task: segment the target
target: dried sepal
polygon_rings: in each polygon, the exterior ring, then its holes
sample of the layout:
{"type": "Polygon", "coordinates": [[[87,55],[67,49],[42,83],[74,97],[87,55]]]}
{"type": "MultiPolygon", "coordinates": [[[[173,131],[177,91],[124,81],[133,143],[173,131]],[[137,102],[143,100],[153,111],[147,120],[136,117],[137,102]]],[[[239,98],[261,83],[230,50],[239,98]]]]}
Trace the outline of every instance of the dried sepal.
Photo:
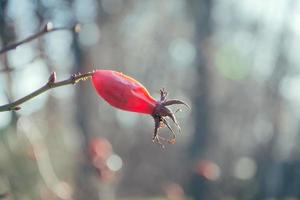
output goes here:
{"type": "Polygon", "coordinates": [[[171,99],[173,100],[169,100],[162,103],[164,106],[176,105],[180,104],[185,105],[188,109],[192,109],[191,108],[188,104],[183,101],[175,99],[171,99]]]}
{"type": "Polygon", "coordinates": [[[177,109],[174,113],[166,106],[177,105],[184,105],[188,108],[190,109],[189,105],[183,101],[175,99],[169,100],[166,98],[168,94],[164,89],[161,89],[160,92],[161,98],[160,96],[160,101],[158,101],[156,106],[152,115],[154,119],[155,123],[154,131],[153,142],[157,143],[163,147],[164,147],[163,142],[167,141],[167,142],[171,144],[175,144],[176,142],[176,136],[175,132],[172,128],[166,118],[170,118],[176,126],[179,133],[180,131],[181,133],[181,129],[178,123],[175,114],[181,109],[177,109]],[[159,135],[159,129],[165,126],[170,130],[171,134],[171,138],[169,139],[164,138],[160,136],[159,135]]]}

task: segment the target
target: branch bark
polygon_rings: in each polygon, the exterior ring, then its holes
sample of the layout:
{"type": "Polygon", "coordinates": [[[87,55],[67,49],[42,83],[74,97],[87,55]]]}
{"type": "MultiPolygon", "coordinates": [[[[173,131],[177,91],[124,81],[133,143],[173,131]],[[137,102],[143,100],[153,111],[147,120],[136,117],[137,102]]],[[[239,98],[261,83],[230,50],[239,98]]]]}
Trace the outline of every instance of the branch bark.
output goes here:
{"type": "Polygon", "coordinates": [[[64,86],[67,85],[74,85],[80,81],[85,80],[89,78],[93,75],[93,72],[90,72],[82,74],[75,74],[73,75],[69,78],[68,79],[57,82],[56,81],[56,75],[54,71],[50,76],[48,81],[45,85],[31,93],[13,102],[0,106],[0,112],[10,111],[17,110],[21,109],[20,105],[51,89],[64,86]]]}
{"type": "Polygon", "coordinates": [[[44,35],[45,34],[52,32],[63,30],[70,30],[75,32],[79,32],[80,31],[80,27],[79,24],[74,25],[76,26],[70,27],[65,27],[53,28],[53,24],[51,23],[47,23],[43,29],[39,32],[23,40],[16,43],[11,44],[2,48],[0,51],[0,55],[5,53],[11,50],[15,49],[19,46],[25,43],[27,43],[44,35]]]}

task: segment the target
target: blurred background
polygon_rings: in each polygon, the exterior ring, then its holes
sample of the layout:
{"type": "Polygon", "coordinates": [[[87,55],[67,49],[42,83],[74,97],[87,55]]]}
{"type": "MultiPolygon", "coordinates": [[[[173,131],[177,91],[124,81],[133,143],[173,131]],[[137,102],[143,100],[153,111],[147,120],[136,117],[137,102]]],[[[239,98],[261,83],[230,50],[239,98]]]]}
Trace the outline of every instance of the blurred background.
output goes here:
{"type": "MultiPolygon", "coordinates": [[[[7,199],[73,199],[130,200],[134,199],[177,200],[189,199],[202,200],[235,200],[258,199],[275,200],[279,199],[290,200],[300,199],[300,150],[299,146],[300,88],[300,0],[151,0],[147,1],[129,0],[0,0],[0,48],[24,39],[38,32],[50,21],[54,27],[71,27],[80,22],[82,31],[75,33],[71,30],[56,31],[45,35],[16,49],[0,55],[0,106],[32,92],[46,83],[50,73],[55,70],[59,80],[68,79],[72,73],[91,71],[95,69],[110,69],[119,71],[134,77],[145,85],[153,96],[158,98],[160,89],[165,87],[171,98],[181,99],[192,105],[192,110],[176,113],[183,133],[177,136],[177,145],[167,145],[164,150],[152,143],[153,119],[149,116],[117,110],[98,97],[88,81],[72,86],[61,87],[43,94],[24,104],[19,112],[0,112],[0,197],[7,199]]],[[[168,130],[163,129],[162,134],[168,135],[168,130]]]]}

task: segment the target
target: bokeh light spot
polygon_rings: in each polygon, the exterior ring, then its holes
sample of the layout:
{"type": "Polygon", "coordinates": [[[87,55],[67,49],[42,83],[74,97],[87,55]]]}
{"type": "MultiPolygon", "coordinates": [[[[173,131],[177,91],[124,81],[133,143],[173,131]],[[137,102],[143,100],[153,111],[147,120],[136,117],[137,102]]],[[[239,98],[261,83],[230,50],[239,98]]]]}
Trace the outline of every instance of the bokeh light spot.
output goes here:
{"type": "Polygon", "coordinates": [[[179,67],[184,67],[188,66],[192,64],[195,58],[196,54],[196,50],[193,44],[188,40],[184,38],[180,38],[172,41],[169,47],[169,52],[171,56],[174,61],[174,65],[178,66],[179,67]]]}
{"type": "Polygon", "coordinates": [[[58,196],[59,197],[62,199],[70,199],[73,193],[73,189],[68,183],[64,182],[59,182],[53,187],[55,188],[53,188],[55,192],[58,196]]]}
{"type": "Polygon", "coordinates": [[[89,23],[95,20],[97,16],[97,10],[98,6],[97,1],[91,0],[85,0],[83,1],[79,0],[75,0],[73,6],[74,6],[73,10],[74,9],[75,14],[78,21],[84,24],[89,23]]]}
{"type": "Polygon", "coordinates": [[[81,29],[79,33],[79,39],[81,44],[85,46],[88,46],[96,44],[99,41],[100,37],[100,31],[99,27],[96,24],[92,23],[94,24],[87,24],[81,27],[81,29]]]}
{"type": "Polygon", "coordinates": [[[280,93],[281,93],[283,97],[292,102],[298,105],[299,105],[300,99],[300,95],[299,91],[300,87],[300,77],[298,74],[297,76],[289,77],[284,78],[280,85],[280,93]]]}
{"type": "Polygon", "coordinates": [[[209,180],[214,181],[215,181],[219,178],[221,174],[221,170],[219,166],[215,163],[211,161],[207,160],[202,160],[196,163],[196,165],[195,170],[197,174],[204,177],[209,180]]]}
{"type": "Polygon", "coordinates": [[[34,57],[36,57],[36,53],[31,43],[27,43],[29,44],[25,44],[18,47],[14,50],[10,52],[7,53],[8,59],[9,64],[13,67],[17,69],[19,68],[23,68],[25,64],[27,64],[34,60],[34,57]]]}
{"type": "Polygon", "coordinates": [[[256,162],[251,158],[247,157],[246,157],[239,158],[234,167],[234,174],[236,178],[243,180],[245,180],[253,178],[256,173],[257,169],[257,167],[256,162]]]}
{"type": "Polygon", "coordinates": [[[134,114],[136,113],[126,112],[122,110],[116,110],[116,115],[118,122],[122,124],[122,126],[125,126],[129,128],[134,126],[136,123],[138,119],[138,115],[134,114]]]}
{"type": "Polygon", "coordinates": [[[239,53],[233,49],[229,47],[222,47],[216,54],[215,63],[217,68],[221,75],[225,77],[226,78],[234,80],[241,80],[246,78],[249,73],[249,67],[246,63],[245,61],[239,53]]]}
{"type": "Polygon", "coordinates": [[[108,168],[113,171],[118,171],[122,168],[123,162],[121,158],[119,158],[121,157],[115,154],[113,154],[107,159],[106,163],[108,168]]]}
{"type": "MultiPolygon", "coordinates": [[[[14,74],[13,75],[16,80],[18,80],[17,82],[13,83],[13,88],[14,96],[18,98],[22,97],[31,93],[37,89],[38,88],[45,84],[45,80],[47,80],[49,74],[48,73],[46,65],[43,59],[36,59],[35,61],[25,66],[23,70],[21,70],[14,74]]],[[[50,93],[45,93],[42,95],[40,95],[30,101],[26,102],[26,104],[22,105],[22,109],[17,112],[20,114],[25,115],[29,115],[34,112],[43,107],[46,102],[48,94],[50,93]]]]}

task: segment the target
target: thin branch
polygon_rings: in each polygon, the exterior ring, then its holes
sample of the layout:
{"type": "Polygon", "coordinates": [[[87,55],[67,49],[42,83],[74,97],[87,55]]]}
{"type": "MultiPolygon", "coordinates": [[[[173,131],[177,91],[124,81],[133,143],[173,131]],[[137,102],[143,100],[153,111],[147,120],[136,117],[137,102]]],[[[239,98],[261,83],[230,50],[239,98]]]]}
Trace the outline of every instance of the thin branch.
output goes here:
{"type": "Polygon", "coordinates": [[[79,82],[79,81],[88,79],[89,78],[93,75],[93,72],[90,72],[83,74],[72,75],[70,78],[62,81],[56,82],[56,75],[54,71],[50,76],[48,81],[45,85],[31,93],[13,102],[0,106],[0,112],[10,111],[17,110],[21,109],[20,105],[45,92],[51,89],[67,85],[74,85],[79,82]]]}
{"type": "Polygon", "coordinates": [[[77,23],[75,26],[71,27],[65,27],[53,28],[53,24],[51,23],[47,23],[43,29],[39,32],[23,40],[16,43],[11,44],[5,47],[0,50],[0,55],[9,51],[15,49],[19,46],[25,43],[27,43],[44,35],[45,34],[56,31],[65,30],[70,30],[75,32],[79,32],[80,31],[80,27],[77,23]]]}

